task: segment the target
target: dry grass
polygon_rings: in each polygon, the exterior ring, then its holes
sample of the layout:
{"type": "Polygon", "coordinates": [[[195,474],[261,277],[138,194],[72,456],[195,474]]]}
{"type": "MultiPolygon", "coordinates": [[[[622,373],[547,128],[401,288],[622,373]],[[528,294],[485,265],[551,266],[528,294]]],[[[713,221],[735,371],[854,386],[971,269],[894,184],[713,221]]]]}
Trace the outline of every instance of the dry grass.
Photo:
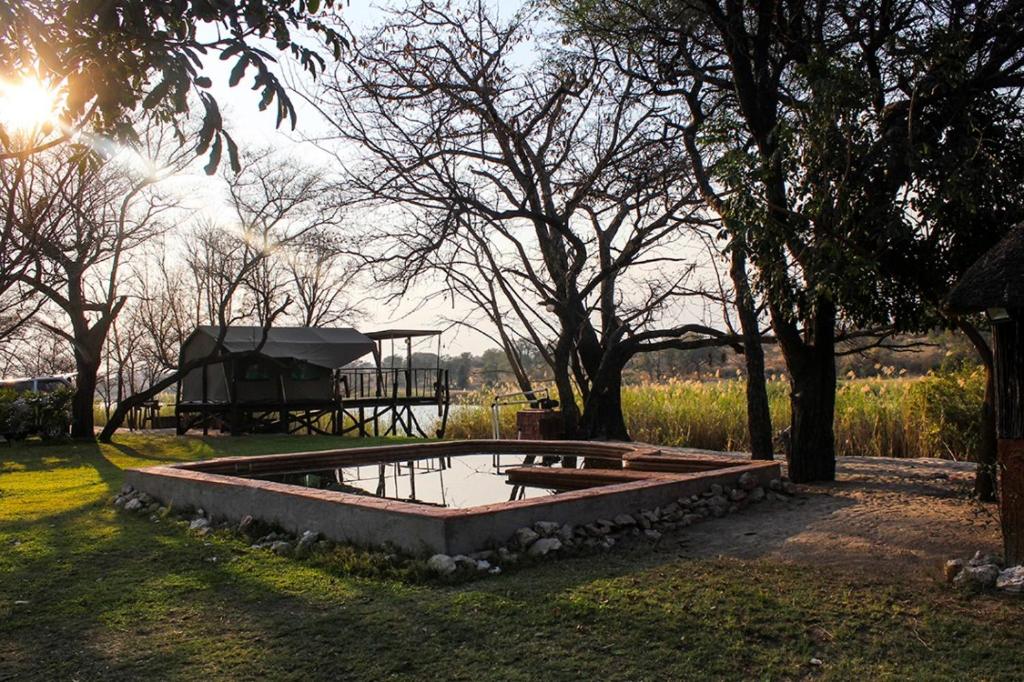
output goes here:
{"type": "MultiPolygon", "coordinates": [[[[961,460],[974,458],[979,439],[979,420],[984,391],[984,371],[974,367],[911,378],[893,376],[880,366],[878,376],[867,378],[848,377],[841,381],[837,395],[835,428],[838,454],[847,455],[903,457],[941,457],[961,460]]],[[[670,446],[685,446],[721,450],[747,450],[745,386],[741,379],[720,379],[707,381],[672,381],[665,383],[628,386],[623,391],[623,407],[630,434],[635,440],[670,446]]],[[[453,411],[447,434],[454,439],[490,437],[490,393],[477,393],[469,397],[453,411]]],[[[776,378],[767,384],[774,428],[781,431],[789,422],[788,382],[776,378]]],[[[515,408],[506,408],[501,413],[503,435],[515,437],[515,408]]]]}

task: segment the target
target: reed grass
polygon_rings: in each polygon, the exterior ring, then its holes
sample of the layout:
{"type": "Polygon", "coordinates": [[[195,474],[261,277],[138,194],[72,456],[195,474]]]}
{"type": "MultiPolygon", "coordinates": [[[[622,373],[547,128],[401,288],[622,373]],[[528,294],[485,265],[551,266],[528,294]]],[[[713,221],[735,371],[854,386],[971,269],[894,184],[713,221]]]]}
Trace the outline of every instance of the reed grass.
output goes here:
{"type": "MultiPolygon", "coordinates": [[[[984,392],[984,372],[980,368],[968,367],[950,371],[936,372],[920,377],[900,377],[880,367],[878,376],[863,378],[850,377],[841,379],[837,393],[835,427],[837,452],[840,456],[933,457],[962,460],[975,460],[980,438],[980,418],[984,392]]],[[[665,383],[632,385],[622,389],[623,409],[630,434],[634,440],[662,445],[745,451],[749,446],[746,422],[745,383],[740,378],[703,381],[670,381],[665,383]]],[[[450,438],[489,438],[491,433],[490,402],[494,394],[482,392],[468,395],[453,410],[447,433],[450,438]]],[[[790,422],[789,384],[777,378],[767,382],[773,429],[780,432],[790,422]]],[[[515,437],[515,407],[501,410],[501,432],[504,437],[515,437]]]]}

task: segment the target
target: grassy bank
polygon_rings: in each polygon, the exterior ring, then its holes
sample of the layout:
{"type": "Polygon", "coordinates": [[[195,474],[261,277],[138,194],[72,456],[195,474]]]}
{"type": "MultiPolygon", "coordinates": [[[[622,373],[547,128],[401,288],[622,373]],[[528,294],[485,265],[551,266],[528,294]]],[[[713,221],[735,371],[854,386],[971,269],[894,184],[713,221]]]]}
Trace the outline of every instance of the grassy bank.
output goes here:
{"type": "Polygon", "coordinates": [[[394,579],[355,577],[340,562],[291,560],[249,548],[242,540],[220,534],[202,539],[172,523],[114,511],[108,500],[121,485],[123,468],[227,454],[260,453],[353,444],[360,441],[297,437],[190,438],[122,436],[115,445],[25,445],[0,451],[0,678],[26,680],[73,679],[473,679],[530,680],[541,679],[1011,679],[1020,675],[1020,606],[1007,598],[954,595],[940,583],[901,584],[882,576],[806,570],[769,560],[695,559],[674,543],[626,548],[604,555],[557,560],[486,580],[460,585],[412,584],[394,579]]]}
{"type": "MultiPolygon", "coordinates": [[[[835,429],[839,455],[973,459],[979,439],[978,427],[984,391],[984,373],[972,368],[913,378],[880,377],[843,379],[837,392],[835,429]]],[[[736,379],[709,381],[681,381],[625,387],[623,391],[623,407],[630,434],[635,440],[670,446],[684,446],[722,450],[745,450],[748,446],[744,381],[736,379]]],[[[476,394],[453,413],[448,432],[453,438],[490,437],[490,395],[476,394]]],[[[771,414],[776,432],[789,424],[790,416],[787,382],[777,379],[768,383],[771,414]]],[[[506,408],[502,413],[502,433],[515,437],[514,409],[506,408]]]]}

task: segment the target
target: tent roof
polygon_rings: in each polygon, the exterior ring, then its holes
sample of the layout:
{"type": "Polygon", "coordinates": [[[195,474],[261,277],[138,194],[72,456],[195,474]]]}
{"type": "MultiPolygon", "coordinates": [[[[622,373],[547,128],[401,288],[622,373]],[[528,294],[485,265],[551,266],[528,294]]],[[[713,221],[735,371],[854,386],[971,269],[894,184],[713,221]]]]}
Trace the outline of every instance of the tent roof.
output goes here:
{"type": "MultiPolygon", "coordinates": [[[[271,327],[267,332],[266,342],[260,350],[260,354],[274,358],[302,360],[321,367],[334,368],[341,367],[375,350],[374,341],[352,328],[271,327]]],[[[254,326],[232,326],[227,329],[223,346],[230,352],[239,352],[255,349],[263,337],[263,328],[254,326]]],[[[204,335],[216,340],[222,329],[218,326],[199,326],[194,333],[204,335]]]]}
{"type": "Polygon", "coordinates": [[[436,336],[442,333],[440,330],[425,330],[421,329],[417,330],[403,329],[390,329],[386,330],[380,330],[366,333],[366,336],[375,340],[381,340],[418,337],[436,336]]]}
{"type": "Polygon", "coordinates": [[[1006,236],[968,269],[950,293],[948,300],[949,307],[955,312],[972,312],[992,308],[1024,308],[1024,241],[1024,222],[1012,228],[1006,236]]]}

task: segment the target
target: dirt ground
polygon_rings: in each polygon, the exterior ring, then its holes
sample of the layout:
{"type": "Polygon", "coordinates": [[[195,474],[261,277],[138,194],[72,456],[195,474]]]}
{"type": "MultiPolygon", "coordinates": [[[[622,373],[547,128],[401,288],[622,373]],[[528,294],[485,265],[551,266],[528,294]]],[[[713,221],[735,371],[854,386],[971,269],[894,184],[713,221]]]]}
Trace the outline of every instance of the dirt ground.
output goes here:
{"type": "Polygon", "coordinates": [[[769,558],[815,566],[825,570],[836,569],[862,571],[866,569],[880,576],[930,580],[941,578],[943,562],[948,558],[969,556],[976,550],[997,554],[1001,551],[997,505],[982,504],[971,498],[975,465],[941,460],[844,457],[838,460],[837,479],[834,483],[798,486],[800,493],[791,502],[767,502],[717,520],[689,527],[678,541],[683,554],[699,557],[723,555],[744,558],[769,558]]]}

